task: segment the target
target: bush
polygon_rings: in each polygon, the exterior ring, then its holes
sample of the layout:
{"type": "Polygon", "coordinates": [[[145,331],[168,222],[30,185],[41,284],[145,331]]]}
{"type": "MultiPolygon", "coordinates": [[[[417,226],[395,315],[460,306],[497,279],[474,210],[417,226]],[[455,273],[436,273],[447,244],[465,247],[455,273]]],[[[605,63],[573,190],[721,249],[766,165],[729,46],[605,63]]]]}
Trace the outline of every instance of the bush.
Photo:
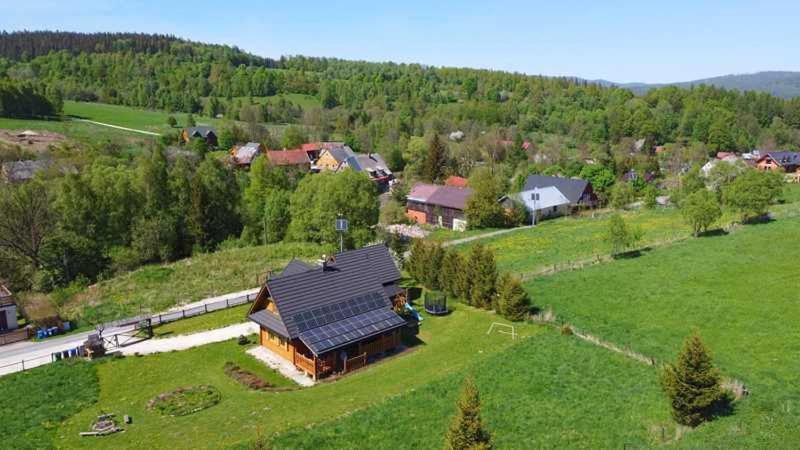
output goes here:
{"type": "Polygon", "coordinates": [[[747,170],[727,185],[722,187],[722,195],[723,203],[739,213],[743,222],[762,216],[766,214],[768,206],[782,197],[784,185],[783,176],[778,173],[747,170]]]}
{"type": "Polygon", "coordinates": [[[629,183],[619,182],[614,185],[611,191],[610,202],[612,207],[616,209],[623,209],[635,201],[634,191],[629,183]]]}
{"type": "Polygon", "coordinates": [[[497,311],[506,319],[512,321],[519,321],[524,320],[530,309],[530,300],[527,293],[523,288],[520,279],[507,273],[498,280],[497,295],[497,311]]]}
{"type": "Polygon", "coordinates": [[[714,194],[705,189],[702,189],[687,196],[682,202],[680,206],[681,212],[685,220],[692,228],[695,237],[701,232],[705,232],[709,226],[721,217],[722,212],[717,199],[714,194]]]}
{"type": "Polygon", "coordinates": [[[615,213],[610,217],[606,238],[611,247],[611,255],[616,256],[635,247],[641,239],[641,231],[637,228],[631,228],[626,224],[624,220],[620,215],[615,213]]]}

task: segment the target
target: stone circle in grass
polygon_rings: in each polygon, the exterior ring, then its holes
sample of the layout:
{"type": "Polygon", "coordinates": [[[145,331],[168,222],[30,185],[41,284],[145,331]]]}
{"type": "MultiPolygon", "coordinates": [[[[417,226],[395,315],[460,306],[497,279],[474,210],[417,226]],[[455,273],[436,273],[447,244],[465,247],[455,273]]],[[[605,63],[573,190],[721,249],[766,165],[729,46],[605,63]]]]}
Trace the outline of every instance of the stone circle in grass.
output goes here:
{"type": "Polygon", "coordinates": [[[208,385],[193,386],[178,388],[170,392],[163,393],[152,399],[148,403],[148,409],[154,410],[166,416],[183,416],[197,412],[215,405],[221,400],[221,395],[216,387],[208,385]]]}

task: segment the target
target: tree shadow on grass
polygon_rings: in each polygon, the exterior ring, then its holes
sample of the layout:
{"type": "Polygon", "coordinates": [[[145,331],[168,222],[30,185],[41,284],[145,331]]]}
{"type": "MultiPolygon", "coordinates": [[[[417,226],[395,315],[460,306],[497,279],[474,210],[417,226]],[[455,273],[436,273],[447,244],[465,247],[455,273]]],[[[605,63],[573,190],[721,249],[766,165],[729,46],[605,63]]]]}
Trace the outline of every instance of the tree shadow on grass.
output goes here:
{"type": "Polygon", "coordinates": [[[742,222],[743,225],[762,225],[771,223],[775,221],[771,214],[767,213],[760,216],[755,217],[744,220],[742,222]]]}
{"type": "Polygon", "coordinates": [[[697,235],[697,237],[710,237],[725,236],[729,234],[729,232],[721,228],[710,230],[709,230],[702,232],[697,235]]]}
{"type": "Polygon", "coordinates": [[[635,259],[647,253],[651,252],[654,248],[647,246],[649,247],[645,247],[617,254],[612,256],[613,260],[635,259]]]}

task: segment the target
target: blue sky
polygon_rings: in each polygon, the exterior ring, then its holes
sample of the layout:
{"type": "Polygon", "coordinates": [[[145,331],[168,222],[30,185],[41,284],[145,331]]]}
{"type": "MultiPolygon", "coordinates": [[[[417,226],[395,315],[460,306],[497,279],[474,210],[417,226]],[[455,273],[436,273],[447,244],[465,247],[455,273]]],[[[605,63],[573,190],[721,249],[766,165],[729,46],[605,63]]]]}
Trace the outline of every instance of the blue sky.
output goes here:
{"type": "Polygon", "coordinates": [[[0,0],[0,29],[57,29],[75,31],[133,31],[167,33],[194,40],[234,45],[264,57],[297,54],[377,61],[415,62],[433,65],[486,68],[550,75],[566,75],[623,82],[654,82],[683,81],[732,73],[745,73],[766,70],[800,70],[800,30],[796,24],[800,14],[799,1],[625,1],[480,1],[442,2],[412,0],[388,1],[274,1],[228,0],[224,2],[132,0],[123,1],[55,0],[0,0]]]}

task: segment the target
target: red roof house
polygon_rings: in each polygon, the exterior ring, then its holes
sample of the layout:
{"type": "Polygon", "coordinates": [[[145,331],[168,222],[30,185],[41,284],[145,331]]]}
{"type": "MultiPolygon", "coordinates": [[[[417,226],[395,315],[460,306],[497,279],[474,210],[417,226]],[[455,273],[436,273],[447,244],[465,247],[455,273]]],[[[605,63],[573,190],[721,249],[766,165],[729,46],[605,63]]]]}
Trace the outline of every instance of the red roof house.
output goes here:
{"type": "Polygon", "coordinates": [[[468,186],[468,180],[465,178],[457,176],[450,176],[445,180],[444,185],[446,186],[459,187],[463,188],[468,186]]]}
{"type": "Polygon", "coordinates": [[[289,150],[279,150],[266,152],[268,158],[271,164],[278,166],[306,166],[310,167],[311,162],[309,159],[308,153],[302,149],[293,149],[289,150]]]}

